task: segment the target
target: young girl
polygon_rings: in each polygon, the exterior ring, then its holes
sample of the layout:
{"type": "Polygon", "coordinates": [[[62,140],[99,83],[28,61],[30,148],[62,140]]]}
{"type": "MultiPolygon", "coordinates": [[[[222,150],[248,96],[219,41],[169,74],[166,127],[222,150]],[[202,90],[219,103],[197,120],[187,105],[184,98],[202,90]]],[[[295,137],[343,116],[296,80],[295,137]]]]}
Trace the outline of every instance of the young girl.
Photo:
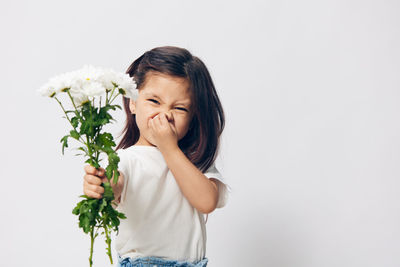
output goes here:
{"type": "MultiPolygon", "coordinates": [[[[123,103],[127,118],[121,141],[116,148],[120,157],[119,170],[121,175],[117,184],[112,186],[118,205],[117,209],[126,215],[127,219],[122,220],[116,238],[116,248],[119,259],[118,266],[124,267],[143,266],[207,266],[206,249],[206,231],[204,215],[226,205],[228,193],[228,186],[214,164],[219,146],[219,139],[224,127],[224,113],[208,70],[202,61],[185,49],[167,46],[155,48],[145,53],[131,64],[127,72],[137,83],[139,95],[136,101],[124,97],[123,103]]],[[[106,180],[103,168],[98,170],[88,165],[85,167],[84,192],[88,197],[99,198],[104,191],[100,184],[106,180]]]]}

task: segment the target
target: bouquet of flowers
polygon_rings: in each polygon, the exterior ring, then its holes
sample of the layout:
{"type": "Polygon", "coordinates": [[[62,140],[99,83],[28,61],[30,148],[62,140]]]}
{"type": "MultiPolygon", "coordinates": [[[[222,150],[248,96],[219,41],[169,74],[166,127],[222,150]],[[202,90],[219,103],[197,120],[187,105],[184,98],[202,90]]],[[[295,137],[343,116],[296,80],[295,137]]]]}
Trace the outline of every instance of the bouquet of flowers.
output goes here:
{"type": "Polygon", "coordinates": [[[68,146],[68,139],[74,139],[82,145],[78,149],[87,158],[85,162],[96,168],[100,168],[100,154],[105,153],[108,158],[108,165],[105,170],[108,182],[102,184],[104,191],[102,199],[94,199],[82,194],[82,199],[71,212],[79,217],[79,226],[86,234],[90,234],[91,242],[89,263],[92,267],[93,244],[99,230],[104,234],[107,247],[107,251],[111,264],[113,264],[111,252],[111,240],[110,235],[112,230],[117,231],[121,219],[126,219],[125,215],[115,210],[113,206],[114,195],[110,182],[117,183],[119,175],[118,169],[119,157],[113,148],[115,144],[112,134],[102,131],[103,126],[114,120],[108,112],[117,108],[122,109],[119,105],[112,104],[119,94],[135,100],[137,96],[136,83],[129,75],[115,72],[109,69],[97,68],[86,64],[82,69],[62,74],[51,79],[39,89],[41,95],[53,98],[59,103],[72,129],[60,141],[62,145],[62,154],[64,154],[64,148],[68,146]],[[69,101],[71,109],[67,110],[63,103],[62,97],[69,101]]]}

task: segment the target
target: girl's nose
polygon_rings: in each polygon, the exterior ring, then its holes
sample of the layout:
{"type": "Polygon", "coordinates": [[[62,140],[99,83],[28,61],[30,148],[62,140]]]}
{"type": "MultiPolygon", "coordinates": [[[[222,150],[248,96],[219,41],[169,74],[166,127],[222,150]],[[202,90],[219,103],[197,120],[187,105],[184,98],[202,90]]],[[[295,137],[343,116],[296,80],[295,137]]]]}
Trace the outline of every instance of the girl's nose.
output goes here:
{"type": "Polygon", "coordinates": [[[167,116],[168,121],[173,121],[173,116],[171,111],[167,111],[166,113],[165,111],[166,118],[167,116]]]}

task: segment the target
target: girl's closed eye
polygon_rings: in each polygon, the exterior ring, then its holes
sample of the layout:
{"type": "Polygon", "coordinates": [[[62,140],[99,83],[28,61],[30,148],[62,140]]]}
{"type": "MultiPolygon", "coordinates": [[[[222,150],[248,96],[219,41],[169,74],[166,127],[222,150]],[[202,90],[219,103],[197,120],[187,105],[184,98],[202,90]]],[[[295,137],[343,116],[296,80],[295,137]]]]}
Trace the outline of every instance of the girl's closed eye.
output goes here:
{"type": "Polygon", "coordinates": [[[188,110],[182,107],[176,107],[176,109],[179,109],[177,110],[188,112],[188,110]]]}
{"type": "Polygon", "coordinates": [[[160,103],[156,100],[154,99],[153,99],[148,99],[148,101],[158,104],[160,103]]]}
{"type": "MultiPolygon", "coordinates": [[[[181,111],[183,111],[187,112],[189,111],[185,108],[181,107],[174,107],[177,109],[181,111]]],[[[154,99],[149,99],[147,100],[153,103],[158,104],[160,103],[156,100],[154,99]]]]}

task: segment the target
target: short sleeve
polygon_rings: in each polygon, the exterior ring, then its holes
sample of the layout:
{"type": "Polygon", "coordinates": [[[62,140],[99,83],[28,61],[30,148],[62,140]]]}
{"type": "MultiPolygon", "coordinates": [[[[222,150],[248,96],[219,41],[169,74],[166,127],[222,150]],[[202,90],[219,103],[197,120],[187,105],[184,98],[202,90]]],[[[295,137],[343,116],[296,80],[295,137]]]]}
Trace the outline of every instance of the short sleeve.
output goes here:
{"type": "Polygon", "coordinates": [[[214,162],[207,171],[203,173],[206,177],[210,178],[214,178],[218,180],[219,182],[217,183],[218,187],[219,197],[218,201],[216,209],[217,208],[221,208],[225,206],[228,200],[228,198],[230,190],[229,186],[221,174],[215,166],[214,162]]]}

